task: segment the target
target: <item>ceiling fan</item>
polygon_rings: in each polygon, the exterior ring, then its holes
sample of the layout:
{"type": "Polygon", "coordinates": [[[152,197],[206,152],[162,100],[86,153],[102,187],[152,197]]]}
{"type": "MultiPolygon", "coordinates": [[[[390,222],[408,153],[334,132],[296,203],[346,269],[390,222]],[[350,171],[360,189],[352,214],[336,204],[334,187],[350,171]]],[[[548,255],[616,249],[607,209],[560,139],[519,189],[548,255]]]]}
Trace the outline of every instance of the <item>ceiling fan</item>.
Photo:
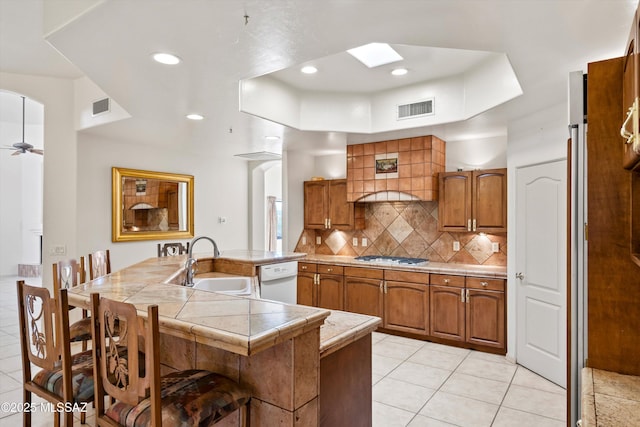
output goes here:
{"type": "Polygon", "coordinates": [[[25,98],[26,97],[22,96],[22,141],[15,143],[10,146],[0,147],[0,148],[4,149],[8,149],[15,150],[12,156],[13,156],[29,152],[31,153],[43,155],[44,151],[41,149],[37,149],[35,148],[24,140],[25,132],[25,98]]]}

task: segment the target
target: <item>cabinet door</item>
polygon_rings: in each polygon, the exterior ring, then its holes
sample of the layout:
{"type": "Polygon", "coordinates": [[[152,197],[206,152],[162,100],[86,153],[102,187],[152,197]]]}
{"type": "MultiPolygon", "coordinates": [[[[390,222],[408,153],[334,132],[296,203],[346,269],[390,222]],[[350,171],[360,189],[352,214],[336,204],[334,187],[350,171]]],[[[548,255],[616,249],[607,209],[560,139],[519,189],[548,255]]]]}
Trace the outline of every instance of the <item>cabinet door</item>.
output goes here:
{"type": "MultiPolygon", "coordinates": [[[[633,169],[640,159],[640,145],[636,138],[640,137],[637,132],[639,125],[636,120],[640,116],[637,114],[630,120],[625,122],[634,103],[638,104],[638,99],[640,88],[638,54],[638,35],[640,22],[638,22],[638,11],[636,11],[627,44],[627,50],[623,66],[622,94],[623,110],[623,116],[621,119],[627,132],[636,136],[628,144],[626,138],[622,141],[623,147],[623,166],[628,169],[633,169]]],[[[640,107],[636,104],[636,108],[640,107]]]]}
{"type": "Polygon", "coordinates": [[[470,231],[471,220],[472,216],[471,208],[472,204],[471,191],[471,172],[451,172],[439,174],[439,183],[438,226],[440,231],[452,231],[463,232],[470,231]]]}
{"type": "Polygon", "coordinates": [[[472,231],[483,232],[507,232],[507,169],[494,169],[492,170],[474,171],[472,191],[473,197],[472,231]]]}
{"type": "Polygon", "coordinates": [[[382,279],[376,279],[353,277],[345,277],[344,282],[344,291],[345,297],[344,306],[344,310],[350,312],[374,316],[382,317],[383,313],[383,283],[382,279]]]}
{"type": "Polygon", "coordinates": [[[354,211],[354,204],[347,202],[347,183],[346,179],[341,179],[339,180],[333,180],[329,181],[329,209],[328,217],[331,221],[330,228],[346,230],[350,230],[353,229],[354,211]]]}
{"type": "Polygon", "coordinates": [[[457,341],[465,341],[465,336],[464,330],[465,326],[465,304],[462,302],[465,289],[455,287],[430,285],[430,335],[441,338],[457,341]]]}
{"type": "Polygon", "coordinates": [[[315,280],[314,280],[316,273],[299,272],[297,278],[297,304],[305,305],[310,306],[317,306],[316,289],[315,280]]]}
{"type": "Polygon", "coordinates": [[[317,288],[317,306],[323,308],[330,309],[343,310],[344,305],[343,301],[344,285],[343,276],[339,275],[319,274],[320,282],[317,288]]]}
{"type": "Polygon", "coordinates": [[[468,289],[466,300],[466,341],[470,343],[498,348],[505,349],[505,311],[504,313],[505,300],[503,292],[468,289]]]}
{"type": "Polygon", "coordinates": [[[425,284],[421,284],[401,282],[388,281],[385,283],[384,306],[384,321],[383,326],[387,329],[424,335],[429,335],[429,286],[425,284]]]}
{"type": "Polygon", "coordinates": [[[325,229],[325,222],[328,218],[328,206],[329,202],[328,181],[308,181],[304,183],[304,225],[305,229],[325,229]]]}

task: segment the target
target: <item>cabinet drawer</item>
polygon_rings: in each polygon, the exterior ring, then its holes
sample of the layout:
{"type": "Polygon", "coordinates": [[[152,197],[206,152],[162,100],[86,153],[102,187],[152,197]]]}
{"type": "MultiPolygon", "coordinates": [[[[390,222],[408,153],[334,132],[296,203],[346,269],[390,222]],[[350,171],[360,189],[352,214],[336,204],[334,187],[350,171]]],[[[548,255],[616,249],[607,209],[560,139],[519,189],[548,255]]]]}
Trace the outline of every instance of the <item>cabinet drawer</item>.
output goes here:
{"type": "Polygon", "coordinates": [[[430,274],[430,283],[433,285],[449,286],[456,287],[465,287],[465,276],[444,275],[436,274],[430,274]]]}
{"type": "Polygon", "coordinates": [[[298,265],[298,271],[301,272],[309,272],[313,273],[317,272],[317,264],[313,263],[299,262],[298,265]]]}
{"type": "Polygon", "coordinates": [[[471,277],[467,277],[466,282],[466,287],[474,289],[484,289],[489,290],[500,291],[504,292],[505,284],[503,279],[494,279],[471,277]]]}
{"type": "Polygon", "coordinates": [[[328,265],[318,264],[317,267],[317,272],[320,273],[331,274],[342,275],[343,273],[344,267],[342,266],[328,265]]]}
{"type": "Polygon", "coordinates": [[[344,267],[344,275],[346,276],[362,278],[378,279],[382,279],[384,275],[384,270],[380,269],[376,269],[357,267],[344,267]]]}
{"type": "Polygon", "coordinates": [[[385,270],[384,275],[385,280],[392,281],[406,282],[424,284],[429,284],[429,273],[412,272],[406,271],[389,270],[385,270]]]}

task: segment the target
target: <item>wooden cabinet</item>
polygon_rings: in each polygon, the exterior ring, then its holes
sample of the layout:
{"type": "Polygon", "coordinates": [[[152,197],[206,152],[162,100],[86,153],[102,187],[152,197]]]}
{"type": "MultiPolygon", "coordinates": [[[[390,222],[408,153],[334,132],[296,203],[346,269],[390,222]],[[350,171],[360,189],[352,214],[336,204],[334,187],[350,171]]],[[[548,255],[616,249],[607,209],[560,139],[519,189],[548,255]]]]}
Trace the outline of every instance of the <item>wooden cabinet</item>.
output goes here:
{"type": "Polygon", "coordinates": [[[439,177],[440,194],[439,207],[439,231],[467,232],[507,232],[507,169],[493,169],[486,170],[453,172],[441,173],[439,177]]]}
{"type": "Polygon", "coordinates": [[[630,32],[627,44],[627,49],[623,64],[623,89],[622,93],[623,121],[621,133],[624,139],[623,144],[623,166],[627,169],[634,169],[640,167],[640,136],[639,132],[640,122],[639,106],[640,100],[640,64],[638,46],[638,36],[640,32],[638,11],[636,11],[630,32]]]}
{"type": "Polygon", "coordinates": [[[469,343],[501,349],[505,349],[505,305],[504,280],[475,278],[468,277],[466,284],[467,288],[465,296],[466,308],[465,338],[469,343]]]}
{"type": "Polygon", "coordinates": [[[344,289],[343,278],[343,267],[329,265],[301,262],[298,267],[297,288],[297,304],[313,306],[330,309],[342,310],[344,305],[343,300],[344,289]]]}
{"type": "Polygon", "coordinates": [[[358,205],[357,210],[353,203],[347,202],[347,185],[345,179],[335,180],[309,181],[304,182],[304,225],[305,229],[330,229],[349,230],[363,228],[364,222],[363,207],[358,205]],[[356,211],[358,214],[356,219],[356,211]]]}
{"type": "Polygon", "coordinates": [[[379,317],[383,318],[383,299],[384,295],[383,290],[383,286],[384,270],[355,267],[346,267],[344,271],[344,289],[345,293],[344,300],[344,308],[346,311],[379,317]]]}
{"type": "Polygon", "coordinates": [[[454,341],[465,341],[465,305],[464,301],[465,287],[465,277],[459,276],[431,275],[430,298],[430,335],[436,337],[454,341]]]}
{"type": "Polygon", "coordinates": [[[384,308],[383,325],[385,329],[421,335],[425,336],[429,334],[429,273],[408,272],[385,270],[384,293],[384,308]]]}

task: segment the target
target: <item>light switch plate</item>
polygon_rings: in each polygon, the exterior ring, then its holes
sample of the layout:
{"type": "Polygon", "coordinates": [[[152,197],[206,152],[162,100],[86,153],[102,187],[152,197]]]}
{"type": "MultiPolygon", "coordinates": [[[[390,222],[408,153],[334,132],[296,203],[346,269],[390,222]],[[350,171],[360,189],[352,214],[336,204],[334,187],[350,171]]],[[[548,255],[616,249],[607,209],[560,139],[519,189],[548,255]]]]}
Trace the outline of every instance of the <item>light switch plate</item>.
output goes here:
{"type": "Polygon", "coordinates": [[[316,244],[319,245],[322,243],[321,236],[316,236],[316,244]]]}
{"type": "Polygon", "coordinates": [[[358,245],[358,239],[357,237],[353,237],[352,241],[352,245],[353,247],[357,247],[358,245]]]}
{"type": "Polygon", "coordinates": [[[368,239],[365,237],[364,236],[361,240],[361,246],[364,247],[368,246],[368,239]]]}
{"type": "Polygon", "coordinates": [[[64,245],[52,245],[49,251],[49,255],[54,256],[62,256],[66,255],[66,246],[64,245]]]}
{"type": "Polygon", "coordinates": [[[492,242],[492,252],[495,253],[499,252],[499,243],[497,242],[492,242]]]}
{"type": "Polygon", "coordinates": [[[453,244],[453,251],[459,251],[460,249],[460,242],[458,241],[454,241],[453,244]]]}

